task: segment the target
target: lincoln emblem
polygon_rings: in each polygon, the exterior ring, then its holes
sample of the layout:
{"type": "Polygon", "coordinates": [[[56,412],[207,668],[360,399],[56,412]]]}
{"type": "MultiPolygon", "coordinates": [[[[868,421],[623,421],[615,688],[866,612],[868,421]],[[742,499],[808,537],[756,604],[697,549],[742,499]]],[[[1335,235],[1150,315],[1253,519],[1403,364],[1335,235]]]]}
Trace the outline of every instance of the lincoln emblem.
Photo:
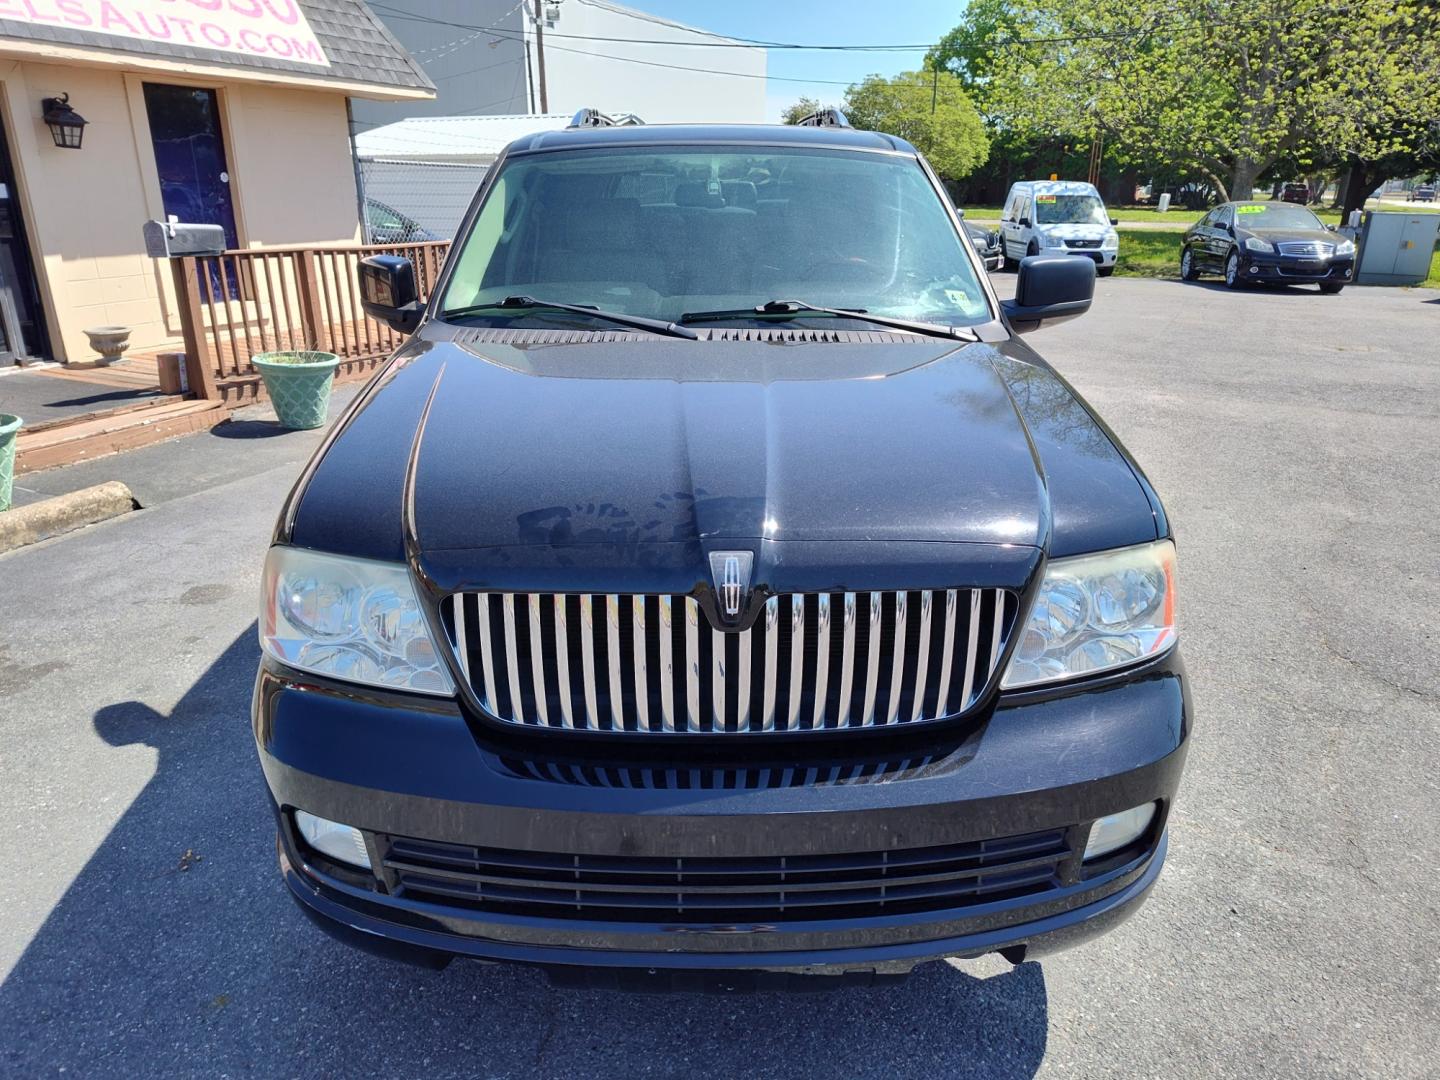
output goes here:
{"type": "Polygon", "coordinates": [[[753,557],[751,551],[712,552],[709,557],[719,611],[727,622],[735,620],[741,613],[749,588],[753,557]]]}

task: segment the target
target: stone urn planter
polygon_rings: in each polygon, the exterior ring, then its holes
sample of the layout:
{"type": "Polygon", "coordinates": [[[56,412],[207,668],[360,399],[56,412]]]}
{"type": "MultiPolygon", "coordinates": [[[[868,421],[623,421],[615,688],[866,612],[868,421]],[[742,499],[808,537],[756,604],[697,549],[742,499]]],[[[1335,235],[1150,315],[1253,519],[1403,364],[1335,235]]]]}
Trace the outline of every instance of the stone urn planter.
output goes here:
{"type": "Polygon", "coordinates": [[[130,328],[122,326],[100,326],[89,328],[84,330],[92,348],[100,355],[101,359],[97,362],[99,366],[106,366],[118,360],[129,347],[130,328]]]}
{"type": "Polygon", "coordinates": [[[0,512],[10,508],[13,488],[13,477],[17,435],[22,425],[22,419],[14,414],[0,413],[0,512]]]}
{"type": "Polygon", "coordinates": [[[314,351],[295,351],[258,354],[252,357],[252,362],[261,375],[281,426],[290,429],[302,430],[322,427],[326,421],[329,397],[339,359],[334,353],[314,351]]]}

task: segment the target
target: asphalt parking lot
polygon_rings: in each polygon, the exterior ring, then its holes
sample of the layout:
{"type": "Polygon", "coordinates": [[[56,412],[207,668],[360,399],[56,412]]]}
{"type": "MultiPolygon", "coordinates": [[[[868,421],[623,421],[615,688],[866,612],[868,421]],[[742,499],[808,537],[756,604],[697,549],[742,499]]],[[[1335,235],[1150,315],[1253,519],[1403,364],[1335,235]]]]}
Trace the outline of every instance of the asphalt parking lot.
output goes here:
{"type": "MultiPolygon", "coordinates": [[[[1081,390],[1145,466],[1175,521],[1181,557],[1180,619],[1198,720],[1165,871],[1149,904],[1116,932],[1076,951],[1014,969],[998,959],[926,967],[899,988],[814,995],[656,996],[553,990],[533,972],[458,963],[435,975],[347,952],[313,930],[285,896],[275,871],[268,807],[248,728],[257,574],[274,515],[315,435],[278,435],[244,465],[209,434],[146,452],[162,482],[149,509],[0,559],[0,861],[0,1075],[165,1076],[865,1076],[910,1077],[1149,1076],[1392,1077],[1433,1075],[1440,1052],[1440,781],[1440,532],[1435,485],[1440,473],[1440,293],[1415,289],[1230,293],[1217,286],[1110,278],[1088,316],[1028,338],[1081,390]],[[205,462],[205,489],[188,494],[172,478],[189,456],[205,462]]],[[[40,491],[67,485],[60,475],[34,478],[40,491]]]]}

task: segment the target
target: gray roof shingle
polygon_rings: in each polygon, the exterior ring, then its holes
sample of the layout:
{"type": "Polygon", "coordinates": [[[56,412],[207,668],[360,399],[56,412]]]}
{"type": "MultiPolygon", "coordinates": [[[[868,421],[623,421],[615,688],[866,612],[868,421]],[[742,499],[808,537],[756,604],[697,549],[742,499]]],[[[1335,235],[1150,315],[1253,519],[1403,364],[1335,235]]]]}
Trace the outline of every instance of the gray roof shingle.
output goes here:
{"type": "Polygon", "coordinates": [[[34,23],[0,18],[0,37],[104,50],[109,52],[306,76],[310,78],[372,85],[378,88],[435,89],[421,67],[362,0],[296,0],[330,63],[330,67],[199,47],[168,41],[144,40],[45,23],[34,23]]]}

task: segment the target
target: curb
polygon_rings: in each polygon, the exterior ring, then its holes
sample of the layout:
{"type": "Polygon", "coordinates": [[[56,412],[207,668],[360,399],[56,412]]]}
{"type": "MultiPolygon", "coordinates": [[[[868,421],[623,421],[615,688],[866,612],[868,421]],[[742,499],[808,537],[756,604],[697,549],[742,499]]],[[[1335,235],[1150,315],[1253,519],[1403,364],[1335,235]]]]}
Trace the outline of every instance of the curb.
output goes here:
{"type": "Polygon", "coordinates": [[[127,485],[118,481],[112,481],[12,509],[0,515],[0,554],[92,524],[125,514],[138,507],[127,485]]]}

